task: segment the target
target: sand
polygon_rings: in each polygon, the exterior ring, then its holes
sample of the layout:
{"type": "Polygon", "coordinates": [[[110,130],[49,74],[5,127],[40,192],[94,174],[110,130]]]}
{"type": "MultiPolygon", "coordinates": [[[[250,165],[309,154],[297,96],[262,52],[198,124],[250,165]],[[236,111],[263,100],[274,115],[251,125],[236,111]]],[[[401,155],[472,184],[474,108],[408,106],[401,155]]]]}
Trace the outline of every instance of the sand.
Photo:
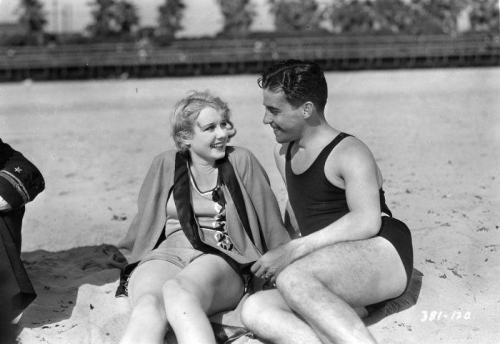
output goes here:
{"type": "MultiPolygon", "coordinates": [[[[46,191],[27,207],[23,231],[23,259],[39,296],[19,320],[18,342],[23,343],[117,343],[126,326],[130,310],[127,300],[114,298],[121,262],[115,246],[125,234],[136,211],[136,198],[147,169],[156,154],[172,146],[168,131],[168,114],[174,103],[192,89],[212,89],[230,102],[238,132],[232,143],[249,147],[266,168],[280,204],[285,202],[284,187],[272,158],[273,134],[262,122],[263,111],[261,93],[256,84],[257,75],[238,76],[73,82],[29,82],[0,85],[0,135],[4,141],[21,151],[40,168],[46,179],[46,191]]],[[[416,275],[409,307],[393,314],[368,319],[369,329],[380,343],[498,343],[500,259],[498,253],[500,242],[499,191],[500,119],[500,68],[480,68],[327,73],[330,95],[328,120],[336,127],[357,136],[370,146],[383,172],[388,203],[394,214],[411,228],[414,242],[416,275]]],[[[221,318],[226,324],[239,325],[237,311],[221,318]]],[[[236,343],[260,343],[246,336],[236,343]]],[[[170,335],[165,343],[175,343],[170,335]]]]}

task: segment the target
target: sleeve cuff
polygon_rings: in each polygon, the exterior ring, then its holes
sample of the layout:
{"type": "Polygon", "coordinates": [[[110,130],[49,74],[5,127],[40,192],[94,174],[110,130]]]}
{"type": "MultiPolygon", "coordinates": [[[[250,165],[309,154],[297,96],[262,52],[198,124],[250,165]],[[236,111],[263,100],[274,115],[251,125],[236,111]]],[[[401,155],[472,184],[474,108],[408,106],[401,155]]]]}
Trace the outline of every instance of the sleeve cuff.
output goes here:
{"type": "Polygon", "coordinates": [[[12,208],[17,208],[21,207],[29,201],[29,195],[24,186],[19,179],[7,171],[1,169],[0,174],[0,196],[11,205],[12,208]]]}

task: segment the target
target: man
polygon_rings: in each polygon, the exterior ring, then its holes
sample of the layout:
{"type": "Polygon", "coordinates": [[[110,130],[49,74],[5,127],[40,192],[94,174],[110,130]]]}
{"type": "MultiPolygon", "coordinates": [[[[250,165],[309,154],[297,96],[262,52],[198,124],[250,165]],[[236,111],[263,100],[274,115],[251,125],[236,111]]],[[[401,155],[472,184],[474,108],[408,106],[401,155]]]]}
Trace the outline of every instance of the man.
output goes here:
{"type": "Polygon", "coordinates": [[[275,152],[277,166],[287,186],[290,216],[296,220],[300,234],[298,238],[267,253],[251,267],[254,274],[276,283],[277,288],[252,295],[244,305],[242,312],[243,323],[260,338],[273,343],[375,343],[374,339],[361,319],[388,300],[399,296],[406,290],[412,273],[413,257],[410,231],[402,222],[394,219],[385,202],[382,186],[382,175],[371,152],[361,141],[330,126],[324,118],[328,92],[324,73],[316,63],[305,61],[289,60],[270,67],[259,80],[259,85],[263,90],[263,101],[265,109],[264,123],[270,125],[278,143],[275,152]]]}
{"type": "Polygon", "coordinates": [[[0,342],[4,338],[5,334],[9,329],[8,324],[21,314],[26,307],[35,299],[36,295],[28,275],[25,270],[20,256],[22,239],[21,233],[22,221],[25,211],[25,204],[33,200],[39,193],[43,191],[45,186],[43,177],[37,168],[19,152],[9,146],[0,139],[0,282],[2,313],[0,320],[0,342]]]}

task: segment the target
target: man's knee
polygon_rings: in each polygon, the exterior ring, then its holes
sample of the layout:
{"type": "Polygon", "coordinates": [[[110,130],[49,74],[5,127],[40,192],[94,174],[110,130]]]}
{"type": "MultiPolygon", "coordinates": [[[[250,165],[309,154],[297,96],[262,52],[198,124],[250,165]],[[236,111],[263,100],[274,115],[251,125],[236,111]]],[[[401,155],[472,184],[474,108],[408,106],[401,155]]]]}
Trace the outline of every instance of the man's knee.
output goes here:
{"type": "Polygon", "coordinates": [[[309,285],[314,281],[314,275],[312,274],[300,263],[296,264],[294,263],[283,270],[278,276],[276,282],[277,288],[285,300],[293,303],[302,301],[307,298],[310,290],[309,285]]]}

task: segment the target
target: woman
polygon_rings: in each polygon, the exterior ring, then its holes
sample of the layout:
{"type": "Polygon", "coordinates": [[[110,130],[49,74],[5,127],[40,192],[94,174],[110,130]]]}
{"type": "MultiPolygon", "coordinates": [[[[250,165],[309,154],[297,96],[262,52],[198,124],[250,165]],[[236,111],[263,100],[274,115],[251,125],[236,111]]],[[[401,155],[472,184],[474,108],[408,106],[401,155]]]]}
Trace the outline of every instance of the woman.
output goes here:
{"type": "Polygon", "coordinates": [[[278,205],[265,172],[254,156],[247,149],[227,146],[228,141],[236,132],[230,120],[230,110],[225,102],[207,91],[193,93],[178,103],[172,115],[172,133],[177,149],[160,154],[154,160],[141,189],[138,202],[139,210],[120,248],[132,263],[122,271],[122,282],[117,294],[128,292],[133,311],[121,343],[162,343],[169,325],[173,330],[179,343],[216,343],[207,315],[235,308],[243,296],[251,275],[250,266],[265,252],[290,240],[282,223],[278,205]],[[131,275],[127,276],[137,264],[131,275]]]}

